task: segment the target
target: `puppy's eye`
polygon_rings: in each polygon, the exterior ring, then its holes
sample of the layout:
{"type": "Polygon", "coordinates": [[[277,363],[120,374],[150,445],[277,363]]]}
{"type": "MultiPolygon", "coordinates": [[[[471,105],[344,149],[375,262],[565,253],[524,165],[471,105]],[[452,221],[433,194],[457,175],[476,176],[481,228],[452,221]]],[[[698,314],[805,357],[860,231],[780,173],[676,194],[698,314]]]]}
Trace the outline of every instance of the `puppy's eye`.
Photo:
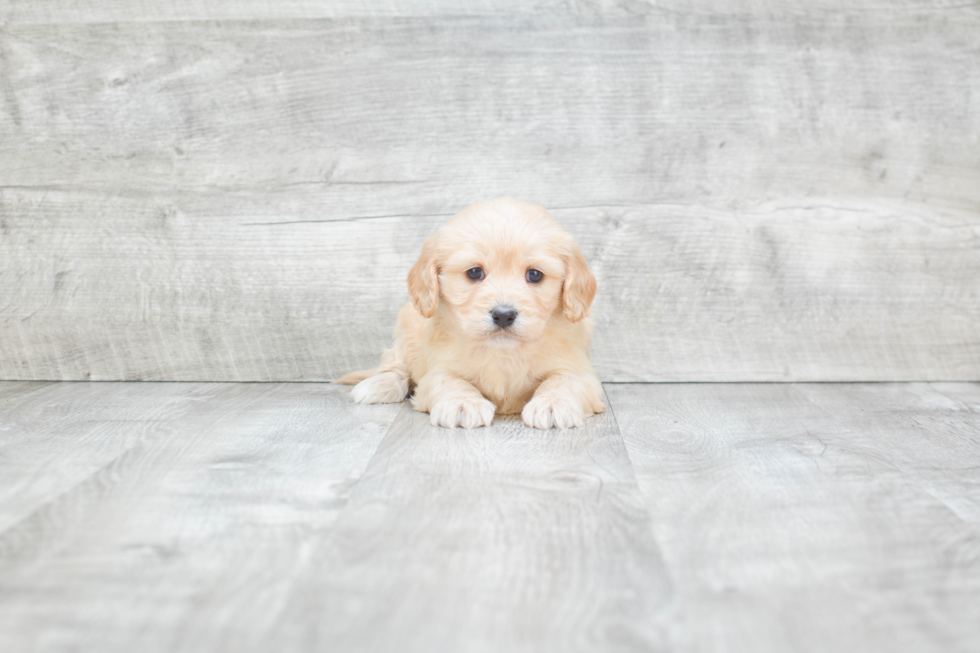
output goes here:
{"type": "Polygon", "coordinates": [[[469,279],[475,281],[481,280],[485,278],[485,274],[483,269],[478,267],[470,268],[466,273],[469,279]]]}
{"type": "Polygon", "coordinates": [[[534,269],[529,269],[526,273],[526,280],[530,283],[537,283],[542,280],[544,275],[541,271],[534,269]]]}

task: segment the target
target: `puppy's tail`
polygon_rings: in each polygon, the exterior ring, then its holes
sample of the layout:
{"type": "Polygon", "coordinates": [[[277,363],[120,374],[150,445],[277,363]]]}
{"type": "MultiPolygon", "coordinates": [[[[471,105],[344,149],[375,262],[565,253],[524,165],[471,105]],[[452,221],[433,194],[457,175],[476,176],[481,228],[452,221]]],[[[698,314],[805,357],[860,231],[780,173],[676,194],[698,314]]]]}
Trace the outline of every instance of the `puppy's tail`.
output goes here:
{"type": "Polygon", "coordinates": [[[341,384],[354,385],[372,376],[377,372],[378,368],[375,369],[358,371],[349,373],[333,381],[333,383],[341,384]]]}

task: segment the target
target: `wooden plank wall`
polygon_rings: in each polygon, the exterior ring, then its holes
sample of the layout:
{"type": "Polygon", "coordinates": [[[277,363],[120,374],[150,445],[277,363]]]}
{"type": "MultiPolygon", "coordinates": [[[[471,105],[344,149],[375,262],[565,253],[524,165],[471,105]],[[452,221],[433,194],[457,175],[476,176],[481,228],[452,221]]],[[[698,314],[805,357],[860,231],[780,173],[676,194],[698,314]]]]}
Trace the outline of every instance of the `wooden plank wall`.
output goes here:
{"type": "Polygon", "coordinates": [[[505,194],[543,203],[577,236],[599,279],[593,358],[603,381],[977,380],[980,372],[980,9],[973,3],[903,1],[864,8],[837,0],[816,2],[597,2],[447,2],[178,1],[165,3],[0,0],[0,379],[187,380],[326,380],[372,364],[388,341],[408,270],[424,238],[453,213],[471,202],[505,194]]]}

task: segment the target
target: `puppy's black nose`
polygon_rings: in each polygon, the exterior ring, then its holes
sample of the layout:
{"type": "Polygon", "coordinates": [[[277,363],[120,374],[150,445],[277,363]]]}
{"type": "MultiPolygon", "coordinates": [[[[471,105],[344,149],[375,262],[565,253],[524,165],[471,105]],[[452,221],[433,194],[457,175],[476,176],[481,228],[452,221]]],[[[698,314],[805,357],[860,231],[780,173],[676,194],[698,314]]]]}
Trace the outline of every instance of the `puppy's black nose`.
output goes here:
{"type": "Polygon", "coordinates": [[[510,327],[514,322],[518,314],[514,308],[509,306],[497,306],[490,311],[494,324],[499,327],[504,328],[510,327]]]}

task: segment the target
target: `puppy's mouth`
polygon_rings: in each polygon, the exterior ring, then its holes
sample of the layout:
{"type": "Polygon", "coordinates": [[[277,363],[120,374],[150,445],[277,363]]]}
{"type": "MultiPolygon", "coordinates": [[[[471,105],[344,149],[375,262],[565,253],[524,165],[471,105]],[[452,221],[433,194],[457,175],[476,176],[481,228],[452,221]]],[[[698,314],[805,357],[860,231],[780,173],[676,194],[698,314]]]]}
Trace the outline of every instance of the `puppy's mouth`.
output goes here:
{"type": "Polygon", "coordinates": [[[525,340],[517,332],[509,328],[492,328],[486,335],[485,340],[489,345],[505,348],[516,346],[525,340]]]}
{"type": "Polygon", "coordinates": [[[515,325],[504,327],[494,325],[487,320],[477,324],[469,324],[463,325],[463,330],[466,335],[474,344],[479,343],[499,347],[511,347],[529,341],[528,335],[522,325],[515,325]]]}

